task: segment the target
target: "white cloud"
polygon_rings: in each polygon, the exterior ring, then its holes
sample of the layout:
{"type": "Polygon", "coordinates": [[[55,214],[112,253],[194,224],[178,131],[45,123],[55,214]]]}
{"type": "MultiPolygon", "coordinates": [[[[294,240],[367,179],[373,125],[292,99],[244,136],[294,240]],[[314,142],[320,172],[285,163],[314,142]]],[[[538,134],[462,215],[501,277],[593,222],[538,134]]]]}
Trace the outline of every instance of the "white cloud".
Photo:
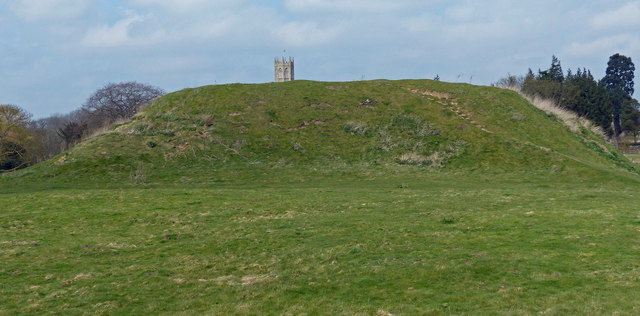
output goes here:
{"type": "Polygon", "coordinates": [[[381,0],[285,0],[284,3],[286,8],[291,11],[312,13],[321,11],[342,12],[387,12],[419,5],[424,3],[423,1],[409,0],[397,0],[393,1],[381,0]]]}
{"type": "Polygon", "coordinates": [[[507,37],[513,33],[513,29],[506,23],[497,20],[489,22],[484,22],[462,23],[453,25],[450,27],[446,27],[443,31],[447,40],[452,41],[462,40],[467,41],[485,41],[489,39],[503,38],[507,37]]]}
{"type": "Polygon", "coordinates": [[[201,10],[208,8],[217,8],[229,6],[240,6],[245,2],[241,0],[129,0],[128,2],[134,5],[148,7],[161,7],[175,13],[202,12],[201,10]]]}
{"type": "Polygon", "coordinates": [[[477,11],[477,9],[469,2],[467,2],[463,5],[456,5],[451,7],[446,10],[447,17],[453,20],[458,20],[463,21],[472,19],[477,11]]]}
{"type": "Polygon", "coordinates": [[[629,53],[633,52],[638,53],[640,52],[640,35],[626,33],[628,34],[622,34],[603,37],[591,41],[579,42],[573,42],[562,51],[563,54],[574,56],[608,56],[613,53],[618,52],[625,53],[629,53]]]}
{"type": "Polygon", "coordinates": [[[488,5],[477,6],[471,1],[465,1],[465,2],[445,8],[442,14],[437,15],[431,12],[424,13],[401,20],[400,24],[409,32],[421,35],[432,40],[446,41],[448,45],[456,45],[455,43],[481,42],[481,41],[510,38],[519,31],[523,30],[526,26],[527,20],[516,16],[513,16],[511,12],[497,12],[495,7],[488,5]]]}
{"type": "MultiPolygon", "coordinates": [[[[239,43],[243,40],[254,41],[268,36],[275,21],[274,9],[253,5],[243,5],[244,0],[151,0],[126,0],[129,4],[135,15],[144,16],[144,21],[130,21],[131,25],[128,29],[128,37],[145,38],[152,34],[160,34],[169,49],[173,45],[184,45],[185,41],[206,41],[217,40],[217,42],[203,42],[196,45],[196,49],[226,44],[230,42],[239,43]],[[139,36],[137,32],[142,29],[147,31],[139,36]]],[[[115,35],[124,33],[125,26],[117,24],[110,27],[102,27],[98,30],[110,31],[115,35]]]]}
{"type": "Polygon", "coordinates": [[[622,28],[640,25],[640,3],[636,1],[625,4],[619,8],[601,13],[593,17],[590,22],[592,27],[599,30],[617,28],[622,28]]]}
{"type": "Polygon", "coordinates": [[[337,37],[340,32],[339,28],[334,26],[326,28],[320,28],[317,24],[309,22],[289,22],[274,30],[273,35],[275,40],[279,40],[283,42],[283,44],[294,47],[313,46],[324,45],[330,42],[337,37]]]}
{"type": "Polygon", "coordinates": [[[8,5],[8,7],[14,14],[23,19],[32,22],[42,20],[61,20],[73,18],[79,16],[83,13],[90,7],[91,3],[90,1],[82,0],[12,0],[8,5]]]}
{"type": "Polygon", "coordinates": [[[236,26],[238,21],[232,17],[228,17],[213,21],[204,21],[198,24],[187,30],[184,30],[186,34],[173,34],[177,37],[188,36],[205,39],[214,39],[229,33],[233,34],[233,30],[236,26]]]}
{"type": "Polygon", "coordinates": [[[401,22],[401,25],[406,29],[411,32],[418,33],[425,33],[434,31],[440,28],[441,22],[440,24],[441,18],[433,15],[429,13],[425,13],[415,17],[410,17],[401,22]]]}
{"type": "Polygon", "coordinates": [[[201,68],[205,65],[211,64],[211,59],[204,56],[192,55],[187,55],[185,56],[157,57],[157,58],[146,59],[140,62],[136,67],[137,70],[143,73],[162,74],[179,72],[183,72],[186,70],[193,70],[201,68]]]}
{"type": "Polygon", "coordinates": [[[133,45],[143,45],[157,42],[159,40],[163,37],[164,33],[160,30],[156,30],[151,33],[143,32],[143,34],[136,34],[139,36],[133,36],[132,31],[136,25],[136,24],[144,22],[146,19],[138,15],[134,15],[123,19],[110,26],[106,25],[91,29],[85,34],[82,44],[87,47],[111,47],[133,45]]]}

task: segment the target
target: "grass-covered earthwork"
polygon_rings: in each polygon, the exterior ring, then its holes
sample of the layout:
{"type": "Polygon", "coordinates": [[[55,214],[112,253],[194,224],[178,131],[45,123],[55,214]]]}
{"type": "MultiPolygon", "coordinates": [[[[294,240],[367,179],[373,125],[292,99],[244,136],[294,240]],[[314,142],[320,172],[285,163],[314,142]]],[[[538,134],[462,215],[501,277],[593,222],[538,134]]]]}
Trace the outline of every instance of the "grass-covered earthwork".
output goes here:
{"type": "Polygon", "coordinates": [[[280,84],[215,86],[184,90],[158,99],[132,120],[87,141],[43,164],[0,176],[0,315],[33,314],[109,314],[132,315],[180,314],[319,315],[411,315],[434,314],[531,315],[640,314],[640,209],[636,200],[640,185],[636,167],[603,139],[584,126],[572,131],[557,117],[537,109],[516,93],[499,89],[421,80],[333,83],[301,81],[280,84]]]}

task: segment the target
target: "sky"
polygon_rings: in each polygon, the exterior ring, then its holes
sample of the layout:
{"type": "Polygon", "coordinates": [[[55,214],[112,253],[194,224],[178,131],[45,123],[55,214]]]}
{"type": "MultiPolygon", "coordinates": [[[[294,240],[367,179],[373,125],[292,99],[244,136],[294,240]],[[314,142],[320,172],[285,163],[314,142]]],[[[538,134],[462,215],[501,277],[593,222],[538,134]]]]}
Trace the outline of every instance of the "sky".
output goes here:
{"type": "Polygon", "coordinates": [[[640,0],[539,0],[533,1],[479,0],[108,0],[0,0],[0,104],[16,104],[38,118],[79,109],[92,93],[110,83],[134,81],[162,88],[168,92],[205,85],[235,83],[261,83],[274,81],[274,57],[294,56],[296,79],[324,81],[345,81],[383,79],[432,79],[437,75],[443,81],[488,85],[509,74],[522,75],[530,68],[535,71],[550,67],[552,54],[558,57],[564,70],[587,67],[598,80],[604,75],[609,56],[618,53],[631,57],[637,63],[636,77],[640,77],[640,0]]]}

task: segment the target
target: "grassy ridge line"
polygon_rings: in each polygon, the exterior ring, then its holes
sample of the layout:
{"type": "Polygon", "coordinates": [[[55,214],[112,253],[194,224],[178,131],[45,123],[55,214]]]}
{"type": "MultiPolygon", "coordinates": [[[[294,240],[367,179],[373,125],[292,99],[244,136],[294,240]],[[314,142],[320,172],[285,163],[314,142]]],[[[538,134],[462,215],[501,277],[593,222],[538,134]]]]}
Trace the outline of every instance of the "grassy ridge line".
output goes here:
{"type": "Polygon", "coordinates": [[[540,111],[514,92],[496,88],[444,83],[427,80],[376,81],[342,83],[301,81],[273,84],[207,86],[175,92],[157,100],[129,122],[114,126],[110,132],[82,143],[66,153],[38,166],[5,177],[47,183],[102,183],[121,184],[234,181],[238,173],[249,179],[262,178],[264,174],[281,174],[300,177],[319,169],[327,176],[339,174],[414,172],[412,168],[493,172],[511,172],[523,170],[534,172],[579,172],[586,165],[612,171],[621,167],[632,170],[631,163],[586,128],[574,134],[556,117],[540,111]]]}

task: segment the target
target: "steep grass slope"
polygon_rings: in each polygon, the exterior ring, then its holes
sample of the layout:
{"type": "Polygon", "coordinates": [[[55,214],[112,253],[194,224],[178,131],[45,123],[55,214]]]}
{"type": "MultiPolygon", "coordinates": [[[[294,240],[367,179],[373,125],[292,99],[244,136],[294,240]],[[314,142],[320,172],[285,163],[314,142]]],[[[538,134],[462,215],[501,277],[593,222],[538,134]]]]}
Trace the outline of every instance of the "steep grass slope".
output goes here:
{"type": "Polygon", "coordinates": [[[265,178],[264,174],[295,177],[355,174],[378,174],[433,169],[497,172],[587,172],[594,170],[632,169],[631,164],[603,141],[586,129],[574,134],[556,118],[537,109],[511,90],[421,80],[377,81],[340,83],[303,81],[252,85],[238,84],[202,87],[175,92],[157,100],[129,122],[115,127],[105,134],[84,142],[62,155],[37,167],[11,175],[15,177],[37,178],[39,182],[64,183],[87,178],[96,183],[130,183],[207,182],[265,178]]]}

